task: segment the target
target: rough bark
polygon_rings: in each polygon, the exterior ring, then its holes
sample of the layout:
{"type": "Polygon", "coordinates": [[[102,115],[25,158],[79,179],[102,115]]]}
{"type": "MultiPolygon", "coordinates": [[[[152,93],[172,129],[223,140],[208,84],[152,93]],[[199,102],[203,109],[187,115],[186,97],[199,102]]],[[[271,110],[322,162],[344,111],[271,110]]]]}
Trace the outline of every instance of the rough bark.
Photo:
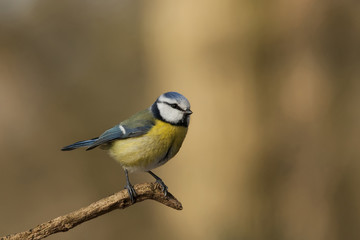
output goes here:
{"type": "Polygon", "coordinates": [[[123,209],[148,199],[152,199],[177,210],[182,210],[182,205],[172,194],[168,193],[167,197],[165,197],[159,185],[155,183],[144,183],[135,185],[134,188],[137,194],[136,202],[132,204],[126,189],[93,203],[88,206],[59,217],[53,219],[47,222],[38,225],[30,230],[6,236],[0,238],[0,240],[10,240],[27,239],[36,240],[41,239],[58,232],[65,232],[84,222],[102,215],[116,209],[123,209]]]}

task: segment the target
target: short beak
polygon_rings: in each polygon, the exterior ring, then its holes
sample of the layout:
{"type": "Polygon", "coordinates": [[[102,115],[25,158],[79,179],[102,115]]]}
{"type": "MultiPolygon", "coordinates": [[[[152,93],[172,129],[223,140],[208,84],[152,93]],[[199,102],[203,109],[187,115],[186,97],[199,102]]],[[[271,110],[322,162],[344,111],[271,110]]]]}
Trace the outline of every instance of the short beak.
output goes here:
{"type": "Polygon", "coordinates": [[[189,109],[185,111],[186,116],[187,115],[191,115],[193,112],[189,109]]]}

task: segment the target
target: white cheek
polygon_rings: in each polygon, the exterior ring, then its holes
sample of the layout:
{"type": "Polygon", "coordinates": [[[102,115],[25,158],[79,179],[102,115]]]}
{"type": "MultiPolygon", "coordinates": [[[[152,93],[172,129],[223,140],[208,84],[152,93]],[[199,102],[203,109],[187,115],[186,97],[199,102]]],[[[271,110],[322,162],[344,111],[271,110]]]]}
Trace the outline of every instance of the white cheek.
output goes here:
{"type": "Polygon", "coordinates": [[[166,104],[158,104],[158,108],[161,116],[164,120],[175,124],[182,120],[183,114],[181,111],[177,110],[172,108],[166,104]]]}

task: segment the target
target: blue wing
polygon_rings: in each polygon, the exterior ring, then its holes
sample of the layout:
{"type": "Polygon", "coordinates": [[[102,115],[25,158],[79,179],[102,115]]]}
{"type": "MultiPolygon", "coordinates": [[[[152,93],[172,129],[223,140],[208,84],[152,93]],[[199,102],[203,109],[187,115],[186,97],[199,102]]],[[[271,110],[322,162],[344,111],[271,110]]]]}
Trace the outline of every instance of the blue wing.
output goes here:
{"type": "Polygon", "coordinates": [[[140,112],[110,129],[109,129],[97,138],[94,138],[90,140],[81,141],[62,148],[63,151],[68,151],[73,150],[80,147],[89,147],[85,150],[90,150],[100,145],[106,144],[118,139],[124,139],[133,137],[137,137],[145,134],[154,126],[155,120],[149,108],[145,110],[140,112]]]}
{"type": "Polygon", "coordinates": [[[147,124],[143,126],[133,128],[129,128],[120,124],[106,131],[89,146],[86,150],[90,150],[100,145],[108,143],[118,139],[124,139],[133,137],[137,137],[143,135],[149,131],[152,128],[153,124],[147,124]]]}

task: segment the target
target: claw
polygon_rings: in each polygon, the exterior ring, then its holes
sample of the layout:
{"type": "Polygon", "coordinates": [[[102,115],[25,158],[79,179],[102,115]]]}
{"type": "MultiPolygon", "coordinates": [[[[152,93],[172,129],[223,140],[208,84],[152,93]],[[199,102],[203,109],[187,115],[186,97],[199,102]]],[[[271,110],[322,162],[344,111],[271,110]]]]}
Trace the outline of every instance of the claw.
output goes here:
{"type": "Polygon", "coordinates": [[[128,176],[128,172],[125,168],[125,173],[127,185],[126,183],[125,187],[127,190],[130,197],[131,202],[134,203],[135,203],[137,194],[136,194],[135,190],[131,184],[128,176]]]}
{"type": "Polygon", "coordinates": [[[168,188],[162,180],[162,179],[153,173],[154,172],[148,171],[149,174],[153,176],[156,180],[156,184],[157,182],[160,186],[162,190],[162,191],[166,197],[168,194],[168,188]]]}
{"type": "Polygon", "coordinates": [[[167,196],[168,192],[168,190],[167,192],[168,188],[161,179],[157,179],[156,182],[157,183],[159,184],[165,196],[167,196]]]}
{"type": "Polygon", "coordinates": [[[125,187],[127,190],[130,197],[131,202],[134,203],[135,203],[137,194],[136,194],[135,190],[131,184],[127,184],[125,187]]]}

